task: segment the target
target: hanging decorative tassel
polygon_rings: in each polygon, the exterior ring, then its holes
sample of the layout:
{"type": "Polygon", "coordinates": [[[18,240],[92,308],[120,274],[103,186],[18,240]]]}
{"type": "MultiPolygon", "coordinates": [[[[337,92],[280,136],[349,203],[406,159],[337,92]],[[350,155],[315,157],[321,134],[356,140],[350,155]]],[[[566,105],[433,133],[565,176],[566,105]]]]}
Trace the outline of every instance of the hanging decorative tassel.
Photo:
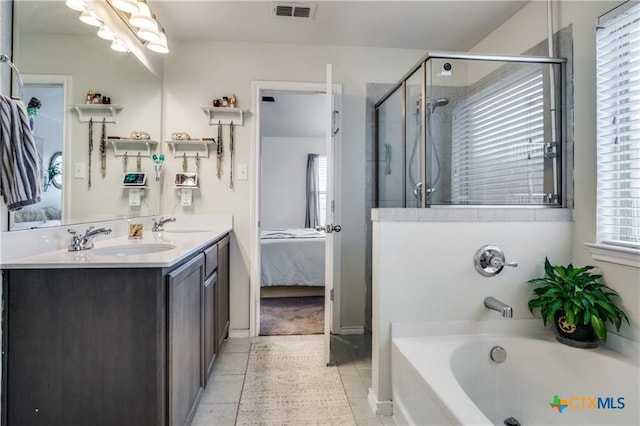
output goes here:
{"type": "Polygon", "coordinates": [[[106,175],[106,119],[103,118],[101,135],[100,148],[101,170],[101,176],[104,178],[106,175]]]}
{"type": "Polygon", "coordinates": [[[195,161],[196,169],[196,173],[199,173],[200,171],[200,160],[199,153],[196,152],[195,161]]]}
{"type": "Polygon", "coordinates": [[[220,179],[222,175],[222,166],[224,150],[223,150],[222,127],[221,121],[219,121],[218,124],[218,128],[217,151],[217,177],[220,179]]]}
{"type": "Polygon", "coordinates": [[[232,120],[230,123],[230,140],[229,144],[230,160],[230,177],[229,188],[232,189],[234,188],[233,178],[233,174],[234,152],[234,125],[232,120]]]}
{"type": "Polygon", "coordinates": [[[186,151],[183,155],[182,166],[183,172],[186,172],[188,164],[187,165],[187,160],[186,151]]]}
{"type": "Polygon", "coordinates": [[[139,151],[136,158],[136,164],[137,172],[141,172],[141,156],[139,151]]]}
{"type": "Polygon", "coordinates": [[[123,156],[123,166],[124,172],[127,172],[128,164],[128,154],[126,151],[123,156]]]}
{"type": "Polygon", "coordinates": [[[91,173],[92,161],[93,139],[93,120],[94,119],[90,118],[89,123],[89,134],[88,139],[89,137],[88,159],[88,188],[91,188],[91,173]]]}

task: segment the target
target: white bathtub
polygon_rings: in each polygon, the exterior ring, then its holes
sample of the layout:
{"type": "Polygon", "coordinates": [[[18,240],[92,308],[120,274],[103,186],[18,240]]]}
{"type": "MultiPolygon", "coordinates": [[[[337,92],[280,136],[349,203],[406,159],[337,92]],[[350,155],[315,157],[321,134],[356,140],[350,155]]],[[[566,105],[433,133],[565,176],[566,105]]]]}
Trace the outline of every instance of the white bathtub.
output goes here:
{"type": "Polygon", "coordinates": [[[636,425],[640,424],[640,372],[637,359],[630,358],[604,348],[586,350],[573,348],[558,343],[549,332],[541,329],[539,320],[505,320],[501,321],[468,322],[413,325],[393,324],[392,339],[392,392],[394,416],[398,425],[439,425],[452,424],[475,425],[503,425],[506,418],[513,417],[523,425],[636,425]],[[503,364],[491,361],[489,353],[496,344],[506,349],[507,357],[503,364]],[[560,412],[551,406],[557,395],[562,404],[568,405],[560,412]]]}

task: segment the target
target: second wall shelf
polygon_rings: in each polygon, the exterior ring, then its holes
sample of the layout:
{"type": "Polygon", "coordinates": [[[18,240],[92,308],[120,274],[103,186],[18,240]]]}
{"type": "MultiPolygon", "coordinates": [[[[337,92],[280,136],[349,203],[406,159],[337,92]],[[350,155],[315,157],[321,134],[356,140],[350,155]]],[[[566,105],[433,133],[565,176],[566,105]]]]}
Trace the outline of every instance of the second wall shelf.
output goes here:
{"type": "Polygon", "coordinates": [[[117,158],[125,155],[125,153],[129,156],[135,156],[139,153],[142,157],[150,157],[158,142],[151,140],[125,139],[106,139],[113,147],[114,154],[117,158]]]}
{"type": "Polygon", "coordinates": [[[174,158],[184,157],[182,156],[191,157],[209,158],[209,145],[215,144],[213,140],[198,140],[195,139],[191,140],[177,140],[165,141],[171,147],[174,158]]]}
{"type": "Polygon", "coordinates": [[[89,122],[92,117],[95,124],[103,121],[109,123],[115,123],[117,115],[123,110],[122,106],[114,104],[73,104],[69,106],[77,113],[80,122],[89,122]]]}
{"type": "Polygon", "coordinates": [[[249,110],[232,107],[202,107],[203,112],[209,116],[209,125],[218,125],[216,124],[229,125],[233,121],[233,125],[243,126],[244,118],[244,114],[249,114],[249,110]]]}

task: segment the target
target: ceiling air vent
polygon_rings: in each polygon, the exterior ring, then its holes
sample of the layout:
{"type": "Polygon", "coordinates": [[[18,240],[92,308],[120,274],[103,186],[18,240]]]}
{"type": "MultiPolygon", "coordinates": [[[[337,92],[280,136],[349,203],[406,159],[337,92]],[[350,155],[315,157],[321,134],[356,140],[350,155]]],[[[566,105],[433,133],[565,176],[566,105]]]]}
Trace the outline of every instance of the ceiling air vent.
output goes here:
{"type": "Polygon", "coordinates": [[[272,9],[273,15],[279,17],[296,18],[313,19],[313,15],[315,10],[315,5],[311,4],[293,3],[274,3],[272,9]]]}

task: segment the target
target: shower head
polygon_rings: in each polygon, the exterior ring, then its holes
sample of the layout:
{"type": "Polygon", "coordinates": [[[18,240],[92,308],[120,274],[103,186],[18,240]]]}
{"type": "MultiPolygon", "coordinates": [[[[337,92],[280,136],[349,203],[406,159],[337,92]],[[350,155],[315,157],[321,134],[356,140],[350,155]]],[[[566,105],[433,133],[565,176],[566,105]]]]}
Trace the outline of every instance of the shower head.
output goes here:
{"type": "Polygon", "coordinates": [[[439,98],[433,103],[429,102],[429,106],[430,106],[429,110],[432,114],[438,106],[439,107],[445,106],[449,103],[449,99],[447,98],[439,98]]]}

